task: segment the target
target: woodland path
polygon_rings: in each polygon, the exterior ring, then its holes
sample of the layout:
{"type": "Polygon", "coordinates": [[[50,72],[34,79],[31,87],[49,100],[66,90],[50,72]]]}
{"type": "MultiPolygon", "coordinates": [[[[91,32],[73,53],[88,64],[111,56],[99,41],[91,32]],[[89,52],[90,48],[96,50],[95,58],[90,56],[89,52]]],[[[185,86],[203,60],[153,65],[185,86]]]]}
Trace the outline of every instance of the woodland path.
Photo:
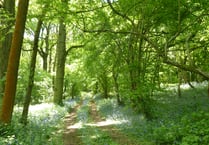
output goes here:
{"type": "Polygon", "coordinates": [[[80,106],[81,105],[77,105],[65,118],[65,125],[63,137],[64,145],[80,145],[81,143],[81,142],[78,135],[77,130],[77,129],[72,126],[75,124],[76,124],[77,113],[76,111],[80,106]]]}
{"type": "MultiPolygon", "coordinates": [[[[114,145],[139,145],[139,143],[137,143],[133,140],[131,139],[123,133],[119,131],[115,125],[110,123],[111,124],[104,124],[107,120],[100,115],[97,109],[96,103],[92,100],[88,103],[89,110],[88,113],[88,118],[92,118],[85,124],[82,125],[87,126],[93,126],[95,127],[106,134],[107,137],[114,142],[114,145]]],[[[64,145],[86,145],[86,144],[82,142],[82,137],[83,137],[80,133],[80,127],[81,127],[78,121],[77,115],[78,113],[77,111],[83,106],[81,105],[76,105],[78,106],[74,108],[71,113],[68,114],[65,119],[65,128],[63,137],[64,141],[64,145]]],[[[94,144],[103,145],[109,145],[109,143],[101,142],[103,143],[92,143],[94,144]]],[[[88,145],[92,145],[92,144],[88,144],[88,145]]]]}

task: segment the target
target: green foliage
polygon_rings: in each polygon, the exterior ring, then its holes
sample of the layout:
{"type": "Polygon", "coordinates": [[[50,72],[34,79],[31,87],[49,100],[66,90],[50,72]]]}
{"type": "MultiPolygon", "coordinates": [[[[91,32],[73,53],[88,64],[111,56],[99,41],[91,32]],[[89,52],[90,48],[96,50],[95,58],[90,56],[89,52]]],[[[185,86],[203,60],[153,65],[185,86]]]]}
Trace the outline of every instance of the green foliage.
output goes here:
{"type": "Polygon", "coordinates": [[[82,140],[83,144],[98,145],[119,145],[113,141],[112,142],[111,136],[110,136],[106,133],[97,128],[97,127],[86,126],[84,127],[79,131],[82,136],[82,140]]]}
{"type": "Polygon", "coordinates": [[[30,144],[37,145],[43,144],[50,145],[55,145],[59,144],[62,145],[62,134],[61,132],[57,133],[58,130],[62,128],[63,120],[61,120],[64,116],[66,113],[66,109],[62,107],[55,106],[51,104],[44,104],[40,105],[32,106],[31,107],[32,112],[30,112],[29,119],[27,126],[25,126],[19,123],[20,109],[16,108],[15,109],[15,115],[13,116],[13,120],[11,124],[6,126],[1,126],[0,133],[0,144],[3,145],[9,145],[7,144],[14,145],[26,145],[30,144]]]}
{"type": "Polygon", "coordinates": [[[158,145],[187,145],[200,144],[207,145],[209,140],[208,139],[208,131],[209,126],[208,121],[209,117],[208,110],[208,100],[206,92],[202,93],[206,90],[205,83],[196,85],[196,89],[186,89],[182,91],[182,98],[180,99],[175,97],[176,94],[170,90],[162,92],[156,92],[152,98],[154,100],[154,104],[151,104],[148,109],[152,108],[152,114],[155,117],[151,120],[148,120],[142,115],[136,112],[128,106],[125,107],[117,106],[116,100],[109,99],[101,100],[102,99],[97,100],[98,109],[104,117],[116,120],[120,120],[122,123],[117,126],[127,134],[127,135],[140,140],[141,143],[145,145],[149,144],[158,145]]]}
{"type": "Polygon", "coordinates": [[[154,137],[156,141],[156,144],[174,144],[191,145],[195,144],[199,145],[199,144],[203,145],[207,145],[209,142],[209,138],[208,133],[209,135],[209,123],[208,125],[209,113],[207,112],[194,112],[194,113],[183,116],[178,124],[175,124],[177,123],[171,121],[167,126],[159,126],[161,127],[155,129],[154,132],[154,137]]]}
{"type": "MultiPolygon", "coordinates": [[[[13,15],[9,13],[9,12],[4,10],[4,9],[0,7],[0,25],[1,23],[0,28],[0,32],[4,32],[6,28],[7,31],[5,32],[8,33],[12,31],[10,29],[9,31],[7,30],[8,28],[11,29],[12,24],[11,26],[11,22],[13,22],[15,20],[13,15]]],[[[1,37],[0,39],[0,43],[1,42],[4,37],[1,37]]],[[[3,36],[6,34],[2,35],[3,36]]]]}
{"type": "MultiPolygon", "coordinates": [[[[52,89],[52,79],[50,74],[43,70],[39,68],[37,68],[35,74],[33,91],[32,92],[32,102],[30,103],[35,104],[40,103],[45,101],[46,102],[50,102],[52,99],[53,90],[52,89]]],[[[23,103],[24,96],[28,82],[28,74],[29,72],[27,71],[28,63],[25,61],[28,59],[24,58],[20,66],[20,70],[19,72],[17,89],[15,101],[17,103],[20,105],[23,103]]]]}
{"type": "Polygon", "coordinates": [[[32,103],[36,104],[35,103],[47,102],[51,102],[53,94],[52,83],[52,78],[50,74],[43,70],[39,69],[36,72],[35,76],[34,87],[32,94],[33,99],[32,102],[32,103]]]}

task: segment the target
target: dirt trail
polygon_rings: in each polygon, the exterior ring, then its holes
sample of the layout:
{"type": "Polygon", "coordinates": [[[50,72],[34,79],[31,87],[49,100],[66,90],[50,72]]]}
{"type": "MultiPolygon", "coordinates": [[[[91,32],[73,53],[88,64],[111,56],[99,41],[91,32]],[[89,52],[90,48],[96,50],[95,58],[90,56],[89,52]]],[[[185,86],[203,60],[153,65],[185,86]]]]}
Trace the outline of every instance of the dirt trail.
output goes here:
{"type": "Polygon", "coordinates": [[[78,135],[76,127],[73,127],[73,124],[74,126],[77,120],[76,117],[77,119],[77,110],[80,106],[79,105],[73,109],[71,113],[68,114],[65,118],[65,127],[63,136],[64,144],[65,145],[81,145],[81,140],[80,142],[79,133],[78,135]]]}
{"type": "MultiPolygon", "coordinates": [[[[72,112],[68,115],[66,116],[65,121],[65,128],[63,137],[64,143],[64,145],[83,145],[81,142],[81,138],[79,135],[78,130],[79,132],[79,127],[76,127],[77,121],[77,110],[81,107],[79,104],[78,106],[74,108],[72,112]]],[[[107,133],[108,135],[109,133],[110,138],[119,145],[140,145],[133,140],[132,140],[127,136],[119,131],[114,125],[115,124],[109,124],[107,125],[99,125],[95,126],[98,127],[102,131],[107,133]]],[[[104,118],[103,120],[96,108],[96,105],[94,101],[91,101],[89,105],[90,109],[89,116],[92,120],[91,123],[94,124],[99,124],[106,121],[104,118]]]]}
{"type": "MultiPolygon", "coordinates": [[[[113,140],[119,145],[139,145],[139,143],[137,143],[129,138],[129,137],[124,134],[118,129],[113,125],[105,125],[103,126],[99,126],[99,127],[102,131],[106,132],[111,136],[112,140],[113,140]]],[[[96,108],[96,105],[93,100],[91,103],[91,109],[90,114],[95,123],[102,122],[104,121],[100,115],[96,108]]]]}

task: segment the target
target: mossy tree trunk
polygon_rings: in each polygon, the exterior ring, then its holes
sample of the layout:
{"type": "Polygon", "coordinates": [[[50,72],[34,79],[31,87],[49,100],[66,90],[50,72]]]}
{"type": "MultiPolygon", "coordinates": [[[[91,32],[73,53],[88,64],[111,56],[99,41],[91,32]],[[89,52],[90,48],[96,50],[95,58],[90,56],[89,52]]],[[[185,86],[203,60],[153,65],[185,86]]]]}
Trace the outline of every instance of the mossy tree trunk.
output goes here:
{"type": "Polygon", "coordinates": [[[65,69],[66,51],[66,27],[63,21],[63,19],[60,19],[59,30],[58,40],[57,44],[56,53],[56,73],[54,85],[54,103],[60,105],[62,105],[63,104],[62,99],[63,99],[63,95],[64,77],[65,69]]]}
{"type": "Polygon", "coordinates": [[[5,87],[3,100],[2,104],[2,108],[0,117],[0,121],[3,123],[9,123],[11,122],[13,109],[16,91],[17,78],[18,74],[19,61],[20,59],[21,49],[23,41],[24,32],[27,13],[29,0],[20,0],[18,4],[18,9],[16,19],[15,28],[12,40],[11,48],[9,58],[6,77],[6,82],[5,87]]]}
{"type": "Polygon", "coordinates": [[[42,26],[42,22],[43,23],[41,19],[39,19],[38,22],[37,27],[35,33],[34,39],[33,50],[31,58],[30,66],[29,71],[30,69],[29,75],[27,88],[25,97],[23,110],[22,114],[21,121],[23,124],[27,124],[27,120],[29,107],[31,101],[31,97],[32,91],[34,84],[34,77],[36,65],[36,61],[38,49],[38,45],[40,32],[42,26]]]}

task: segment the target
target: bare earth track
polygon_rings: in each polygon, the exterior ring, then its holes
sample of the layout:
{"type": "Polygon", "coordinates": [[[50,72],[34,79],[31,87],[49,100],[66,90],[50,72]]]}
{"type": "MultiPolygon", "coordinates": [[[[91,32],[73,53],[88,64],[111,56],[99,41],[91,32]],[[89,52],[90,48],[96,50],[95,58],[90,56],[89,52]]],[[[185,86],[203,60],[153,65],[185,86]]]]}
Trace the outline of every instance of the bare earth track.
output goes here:
{"type": "MultiPolygon", "coordinates": [[[[65,121],[65,128],[63,137],[64,143],[64,145],[83,145],[81,142],[81,138],[79,137],[78,130],[79,129],[75,128],[71,127],[77,123],[76,116],[77,118],[76,112],[79,109],[80,105],[78,105],[70,114],[66,116],[65,121]]],[[[109,134],[110,138],[119,145],[139,145],[139,143],[137,143],[133,140],[132,140],[127,136],[118,130],[116,126],[109,124],[111,125],[96,126],[104,132],[108,134],[109,134]]],[[[96,105],[93,100],[90,103],[90,111],[89,116],[93,121],[90,123],[97,124],[100,122],[104,122],[106,120],[102,119],[102,118],[96,108],[96,105]]]]}
{"type": "MultiPolygon", "coordinates": [[[[105,126],[100,126],[100,129],[102,129],[102,131],[106,132],[111,136],[112,140],[113,140],[119,145],[140,145],[134,141],[130,139],[118,129],[113,125],[107,125],[105,126]]],[[[93,101],[91,104],[91,113],[90,111],[91,116],[95,123],[101,122],[105,120],[100,119],[102,118],[96,108],[96,105],[93,101]]]]}
{"type": "Polygon", "coordinates": [[[64,144],[65,145],[81,145],[81,142],[76,128],[72,128],[69,126],[73,126],[76,122],[77,114],[76,110],[77,112],[77,110],[80,106],[79,105],[73,109],[65,118],[65,128],[63,136],[64,144]]]}

